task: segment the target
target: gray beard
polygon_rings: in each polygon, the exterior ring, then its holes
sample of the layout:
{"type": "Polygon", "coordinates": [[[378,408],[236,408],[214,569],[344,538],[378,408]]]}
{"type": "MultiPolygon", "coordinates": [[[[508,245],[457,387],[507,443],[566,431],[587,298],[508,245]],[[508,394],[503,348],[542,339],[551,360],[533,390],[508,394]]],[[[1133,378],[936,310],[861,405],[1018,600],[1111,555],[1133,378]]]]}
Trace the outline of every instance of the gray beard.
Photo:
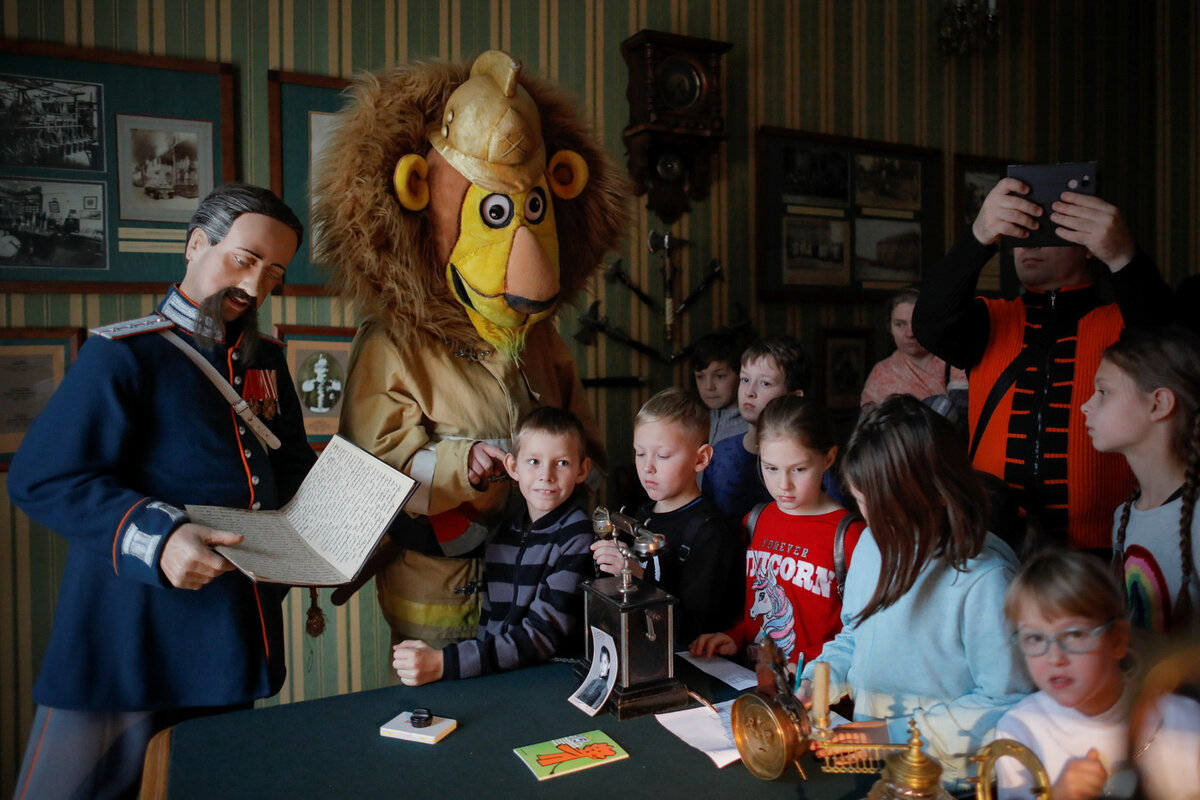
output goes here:
{"type": "Polygon", "coordinates": [[[199,305],[198,310],[195,337],[203,349],[211,350],[227,333],[235,339],[239,332],[241,336],[240,352],[247,363],[251,363],[259,342],[259,333],[256,301],[243,290],[237,287],[228,287],[211,295],[199,305]],[[241,316],[229,323],[228,332],[223,317],[223,301],[230,297],[240,299],[248,303],[248,308],[241,316]]]}

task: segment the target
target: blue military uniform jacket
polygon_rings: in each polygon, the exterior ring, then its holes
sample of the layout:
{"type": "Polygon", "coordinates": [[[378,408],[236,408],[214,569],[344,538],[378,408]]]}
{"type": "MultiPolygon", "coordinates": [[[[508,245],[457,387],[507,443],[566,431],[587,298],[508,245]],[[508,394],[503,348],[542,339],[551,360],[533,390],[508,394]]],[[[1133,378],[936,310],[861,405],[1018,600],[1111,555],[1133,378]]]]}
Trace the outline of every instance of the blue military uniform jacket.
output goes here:
{"type": "Polygon", "coordinates": [[[153,328],[169,326],[190,346],[196,347],[197,307],[173,286],[149,323],[112,325],[87,341],[51,400],[26,435],[11,465],[8,486],[13,501],[34,519],[66,537],[70,545],[50,640],[34,690],[35,701],[47,707],[99,711],[142,710],[242,703],[277,693],[285,676],[281,608],[285,587],[255,584],[239,572],[227,572],[198,591],[173,588],[159,566],[167,536],[186,520],[185,503],[274,510],[294,493],[315,458],[305,437],[299,404],[279,343],[261,338],[252,363],[245,363],[235,323],[227,327],[225,341],[202,353],[240,393],[247,386],[277,385],[278,411],[267,423],[283,444],[273,453],[260,444],[201,370],[153,328]]]}

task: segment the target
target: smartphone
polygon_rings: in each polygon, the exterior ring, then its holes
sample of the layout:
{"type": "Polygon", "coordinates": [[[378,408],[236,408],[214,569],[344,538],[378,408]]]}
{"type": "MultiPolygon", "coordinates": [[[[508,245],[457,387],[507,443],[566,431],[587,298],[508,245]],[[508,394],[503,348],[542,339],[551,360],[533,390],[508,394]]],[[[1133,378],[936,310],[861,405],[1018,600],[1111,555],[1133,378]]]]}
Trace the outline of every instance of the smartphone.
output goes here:
{"type": "Polygon", "coordinates": [[[1007,166],[1007,176],[1019,179],[1028,185],[1032,191],[1023,197],[1041,206],[1044,212],[1039,219],[1041,226],[1035,230],[1031,230],[1027,238],[1004,237],[1009,245],[1025,247],[1072,246],[1071,242],[1061,239],[1055,232],[1056,226],[1049,221],[1052,205],[1066,191],[1089,195],[1097,194],[1098,176],[1098,161],[1053,164],[1013,165],[1007,166]]]}

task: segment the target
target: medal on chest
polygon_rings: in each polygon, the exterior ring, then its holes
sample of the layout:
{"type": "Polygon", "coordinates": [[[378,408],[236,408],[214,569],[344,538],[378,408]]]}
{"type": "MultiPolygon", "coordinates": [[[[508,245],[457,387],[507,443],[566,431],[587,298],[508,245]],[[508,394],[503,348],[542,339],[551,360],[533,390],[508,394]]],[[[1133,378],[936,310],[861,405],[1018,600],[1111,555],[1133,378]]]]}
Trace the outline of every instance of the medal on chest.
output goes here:
{"type": "Polygon", "coordinates": [[[274,419],[278,412],[278,387],[276,369],[248,369],[245,374],[243,385],[243,397],[252,411],[258,416],[267,420],[274,419]]]}

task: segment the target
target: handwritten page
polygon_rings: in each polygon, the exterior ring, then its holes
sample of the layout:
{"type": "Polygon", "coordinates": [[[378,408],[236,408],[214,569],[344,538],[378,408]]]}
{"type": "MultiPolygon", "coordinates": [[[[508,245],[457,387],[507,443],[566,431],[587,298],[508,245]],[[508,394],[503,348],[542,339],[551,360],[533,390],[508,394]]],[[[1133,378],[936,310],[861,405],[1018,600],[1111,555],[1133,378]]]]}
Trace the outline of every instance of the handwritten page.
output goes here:
{"type": "Polygon", "coordinates": [[[251,511],[210,506],[186,506],[191,521],[244,535],[245,540],[237,546],[220,546],[214,548],[254,580],[297,585],[331,586],[346,583],[355,577],[416,487],[417,482],[339,436],[333,436],[291,501],[280,511],[251,511]]]}
{"type": "Polygon", "coordinates": [[[281,512],[250,511],[212,506],[186,506],[192,521],[217,529],[241,533],[247,538],[238,546],[220,546],[214,548],[254,580],[301,585],[336,585],[350,580],[308,545],[281,512]]]}
{"type": "Polygon", "coordinates": [[[282,513],[312,549],[350,580],[370,555],[378,540],[381,527],[385,528],[415,487],[415,481],[338,436],[331,440],[291,501],[284,508],[282,513]]]}
{"type": "Polygon", "coordinates": [[[733,737],[731,721],[731,708],[734,700],[716,704],[719,714],[704,706],[678,711],[656,714],[656,719],[669,731],[689,745],[699,750],[709,757],[719,769],[741,759],[733,737]]]}
{"type": "Polygon", "coordinates": [[[757,687],[757,678],[755,672],[723,657],[708,657],[694,656],[688,650],[678,651],[677,655],[704,672],[721,680],[735,689],[740,690],[748,689],[757,687]]]}

